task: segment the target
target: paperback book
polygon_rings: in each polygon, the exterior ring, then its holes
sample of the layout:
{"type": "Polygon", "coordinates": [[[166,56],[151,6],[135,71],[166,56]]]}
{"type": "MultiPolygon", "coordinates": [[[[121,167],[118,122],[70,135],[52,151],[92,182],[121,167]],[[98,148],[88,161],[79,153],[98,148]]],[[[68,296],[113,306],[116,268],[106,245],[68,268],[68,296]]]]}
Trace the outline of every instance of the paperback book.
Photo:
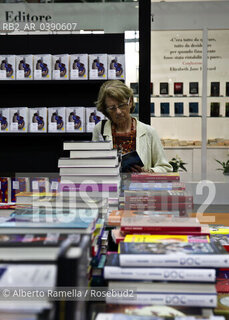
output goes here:
{"type": "Polygon", "coordinates": [[[182,268],[184,269],[176,268],[169,268],[135,267],[121,267],[119,261],[119,254],[111,254],[107,256],[106,263],[104,269],[104,278],[111,280],[139,280],[166,281],[176,281],[180,282],[184,281],[203,282],[214,282],[216,277],[215,275],[216,273],[215,269],[206,269],[182,268]]]}
{"type": "Polygon", "coordinates": [[[144,172],[140,173],[132,173],[131,176],[131,181],[140,182],[155,182],[153,181],[162,182],[169,182],[180,181],[180,176],[178,172],[166,173],[147,173],[144,172]]]}
{"type": "Polygon", "coordinates": [[[229,260],[227,251],[218,243],[187,243],[181,242],[145,243],[136,243],[120,242],[120,266],[128,266],[157,267],[191,267],[207,267],[222,268],[228,266],[229,260]]]}

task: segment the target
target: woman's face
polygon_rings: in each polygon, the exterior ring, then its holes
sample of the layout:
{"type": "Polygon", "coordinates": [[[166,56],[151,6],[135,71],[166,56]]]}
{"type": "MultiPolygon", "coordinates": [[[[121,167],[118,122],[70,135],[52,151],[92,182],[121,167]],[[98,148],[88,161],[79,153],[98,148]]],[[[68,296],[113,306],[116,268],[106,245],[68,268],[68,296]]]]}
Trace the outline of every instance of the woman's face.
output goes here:
{"type": "Polygon", "coordinates": [[[126,121],[130,118],[130,111],[132,104],[132,103],[131,99],[127,100],[122,101],[124,102],[119,102],[116,100],[112,98],[108,97],[106,97],[105,101],[107,114],[108,114],[110,119],[113,123],[117,125],[121,124],[126,121]]]}

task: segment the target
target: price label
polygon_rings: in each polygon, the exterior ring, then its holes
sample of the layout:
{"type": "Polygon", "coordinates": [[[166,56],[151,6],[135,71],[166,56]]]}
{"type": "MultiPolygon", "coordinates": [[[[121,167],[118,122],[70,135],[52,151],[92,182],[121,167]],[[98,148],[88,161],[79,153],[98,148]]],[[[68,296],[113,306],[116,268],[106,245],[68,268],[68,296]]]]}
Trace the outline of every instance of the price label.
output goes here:
{"type": "Polygon", "coordinates": [[[38,79],[42,79],[42,70],[35,70],[34,73],[34,78],[40,80],[38,79]]]}
{"type": "Polygon", "coordinates": [[[12,122],[11,125],[11,131],[15,132],[18,131],[18,122],[12,122]]]}
{"type": "Polygon", "coordinates": [[[67,131],[74,131],[74,122],[67,122],[67,131]]]}
{"type": "Polygon", "coordinates": [[[30,126],[30,131],[33,132],[37,132],[38,130],[38,123],[31,123],[30,126]]]}
{"type": "Polygon", "coordinates": [[[39,185],[38,181],[32,181],[32,189],[35,190],[39,190],[39,185]]]}
{"type": "Polygon", "coordinates": [[[0,70],[0,78],[1,80],[6,79],[6,70],[0,70]]]}
{"type": "Polygon", "coordinates": [[[98,69],[91,69],[90,72],[90,77],[91,79],[95,79],[96,78],[97,80],[98,76],[98,69]]]}
{"type": "Polygon", "coordinates": [[[78,79],[79,77],[79,73],[78,69],[72,69],[71,72],[71,79],[78,79]]]}
{"type": "Polygon", "coordinates": [[[49,131],[52,132],[56,132],[57,130],[57,123],[56,122],[53,122],[49,123],[49,131]]]}
{"type": "Polygon", "coordinates": [[[60,70],[53,70],[53,79],[60,79],[60,70]]]}
{"type": "Polygon", "coordinates": [[[108,70],[108,73],[109,79],[116,79],[116,70],[108,70]]]}
{"type": "Polygon", "coordinates": [[[17,79],[20,80],[25,78],[24,75],[24,70],[17,70],[17,79]]]}
{"type": "Polygon", "coordinates": [[[19,181],[13,181],[13,189],[19,189],[19,181]]]}

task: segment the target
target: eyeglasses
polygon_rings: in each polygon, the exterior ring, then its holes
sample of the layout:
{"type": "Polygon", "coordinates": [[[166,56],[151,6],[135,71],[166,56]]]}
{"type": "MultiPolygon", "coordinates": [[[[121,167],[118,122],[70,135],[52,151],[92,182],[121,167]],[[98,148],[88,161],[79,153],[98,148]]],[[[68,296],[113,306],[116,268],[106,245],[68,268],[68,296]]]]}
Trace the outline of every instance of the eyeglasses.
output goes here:
{"type": "Polygon", "coordinates": [[[130,98],[129,98],[127,103],[123,103],[116,106],[115,105],[107,107],[106,110],[111,113],[116,112],[118,108],[122,111],[123,110],[125,110],[128,105],[129,107],[130,102],[130,98]]]}

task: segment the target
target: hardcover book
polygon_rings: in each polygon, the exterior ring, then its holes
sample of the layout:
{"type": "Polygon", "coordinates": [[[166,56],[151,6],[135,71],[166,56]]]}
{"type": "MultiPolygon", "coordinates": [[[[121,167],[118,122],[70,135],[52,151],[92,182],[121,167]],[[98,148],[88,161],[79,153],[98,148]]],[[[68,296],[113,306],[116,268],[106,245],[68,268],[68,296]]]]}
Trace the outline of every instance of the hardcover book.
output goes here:
{"type": "Polygon", "coordinates": [[[218,243],[191,243],[179,242],[147,243],[136,243],[120,242],[120,266],[139,266],[146,267],[155,266],[162,267],[196,267],[207,267],[222,268],[228,266],[229,260],[227,251],[218,243]]]}
{"type": "Polygon", "coordinates": [[[61,167],[59,171],[60,176],[74,175],[85,176],[83,175],[90,176],[99,176],[103,175],[112,176],[116,176],[119,174],[120,170],[120,166],[118,165],[114,167],[61,167]]]}
{"type": "Polygon", "coordinates": [[[189,94],[194,95],[198,95],[199,93],[199,83],[197,82],[190,82],[189,85],[189,94]]]}
{"type": "Polygon", "coordinates": [[[213,96],[220,96],[220,82],[211,82],[211,90],[210,95],[213,96]]]}
{"type": "Polygon", "coordinates": [[[169,93],[169,86],[167,82],[164,82],[160,83],[160,94],[163,95],[168,95],[169,93]]]}
{"type": "Polygon", "coordinates": [[[8,108],[0,108],[0,133],[3,132],[10,132],[10,109],[8,108]]]}
{"type": "Polygon", "coordinates": [[[124,208],[127,210],[138,210],[145,211],[156,210],[161,211],[159,210],[166,211],[164,210],[171,211],[181,211],[180,216],[184,214],[193,210],[193,203],[185,202],[159,202],[149,201],[146,203],[140,201],[136,203],[131,203],[127,202],[125,203],[124,208]]]}
{"type": "Polygon", "coordinates": [[[184,281],[205,282],[215,282],[215,269],[201,269],[187,268],[183,269],[177,268],[164,268],[130,267],[121,267],[119,261],[119,254],[111,254],[107,256],[106,263],[104,269],[104,278],[107,279],[131,280],[135,280],[170,281],[176,281],[180,282],[184,281]]]}
{"type": "Polygon", "coordinates": [[[148,191],[153,191],[172,190],[185,190],[185,184],[182,182],[159,182],[155,183],[151,182],[143,182],[139,183],[131,182],[128,187],[128,190],[133,191],[143,191],[141,190],[148,191]]]}
{"type": "Polygon", "coordinates": [[[112,141],[66,141],[65,143],[64,141],[63,148],[65,150],[97,150],[110,150],[113,148],[113,144],[112,141]]]}
{"type": "Polygon", "coordinates": [[[182,230],[182,232],[188,231],[201,232],[201,226],[199,222],[194,218],[171,217],[153,216],[146,216],[140,215],[142,216],[128,217],[123,217],[121,221],[121,232],[137,233],[146,232],[150,232],[158,234],[159,233],[164,233],[169,232],[171,235],[171,232],[178,232],[182,230]]]}
{"type": "Polygon", "coordinates": [[[93,158],[87,159],[81,158],[77,159],[65,158],[59,158],[58,162],[58,166],[59,168],[66,167],[82,167],[80,168],[87,167],[103,167],[101,168],[108,167],[114,167],[118,166],[118,157],[114,158],[93,158]]]}
{"type": "Polygon", "coordinates": [[[16,56],[14,55],[1,55],[0,58],[0,80],[14,80],[16,79],[15,64],[16,56]]]}
{"type": "Polygon", "coordinates": [[[148,282],[140,282],[136,283],[132,281],[127,282],[115,281],[109,281],[108,289],[110,290],[131,290],[133,296],[121,297],[121,299],[118,295],[114,296],[107,296],[106,301],[108,303],[117,303],[124,304],[128,303],[143,304],[148,304],[150,300],[151,304],[164,305],[174,305],[172,306],[180,305],[185,306],[208,307],[216,307],[217,303],[217,293],[214,284],[210,284],[206,283],[205,284],[191,283],[187,286],[188,285],[184,283],[148,282]]]}
{"type": "Polygon", "coordinates": [[[122,156],[121,161],[121,171],[124,172],[129,172],[131,167],[135,165],[138,165],[139,167],[143,167],[144,165],[142,161],[137,152],[138,151],[134,151],[127,153],[122,156]]]}
{"type": "Polygon", "coordinates": [[[65,114],[66,120],[66,131],[69,132],[85,132],[85,107],[81,106],[77,107],[66,107],[66,116],[65,114]]]}
{"type": "Polygon", "coordinates": [[[183,95],[183,82],[175,82],[174,85],[174,94],[177,95],[178,94],[179,95],[183,95]]]}
{"type": "Polygon", "coordinates": [[[73,80],[87,80],[88,78],[88,54],[72,54],[70,57],[70,79],[73,80]]]}
{"type": "Polygon", "coordinates": [[[117,156],[117,149],[112,149],[110,150],[93,150],[93,155],[91,150],[80,150],[80,152],[78,151],[70,151],[70,158],[79,159],[92,159],[92,155],[93,157],[93,159],[102,158],[107,158],[105,159],[112,158],[116,158],[117,156]]]}
{"type": "Polygon", "coordinates": [[[51,80],[52,78],[52,55],[50,54],[46,54],[42,55],[34,55],[34,78],[36,80],[51,80]]]}
{"type": "Polygon", "coordinates": [[[178,172],[164,173],[151,173],[144,172],[140,173],[132,173],[131,176],[131,181],[140,182],[155,182],[153,181],[162,182],[169,182],[180,181],[180,176],[178,172]]]}
{"type": "Polygon", "coordinates": [[[125,203],[140,203],[151,204],[152,202],[159,203],[173,202],[176,203],[193,203],[193,197],[190,192],[181,190],[162,190],[156,191],[152,190],[148,191],[142,190],[133,191],[129,190],[125,190],[124,193],[125,203]]]}

